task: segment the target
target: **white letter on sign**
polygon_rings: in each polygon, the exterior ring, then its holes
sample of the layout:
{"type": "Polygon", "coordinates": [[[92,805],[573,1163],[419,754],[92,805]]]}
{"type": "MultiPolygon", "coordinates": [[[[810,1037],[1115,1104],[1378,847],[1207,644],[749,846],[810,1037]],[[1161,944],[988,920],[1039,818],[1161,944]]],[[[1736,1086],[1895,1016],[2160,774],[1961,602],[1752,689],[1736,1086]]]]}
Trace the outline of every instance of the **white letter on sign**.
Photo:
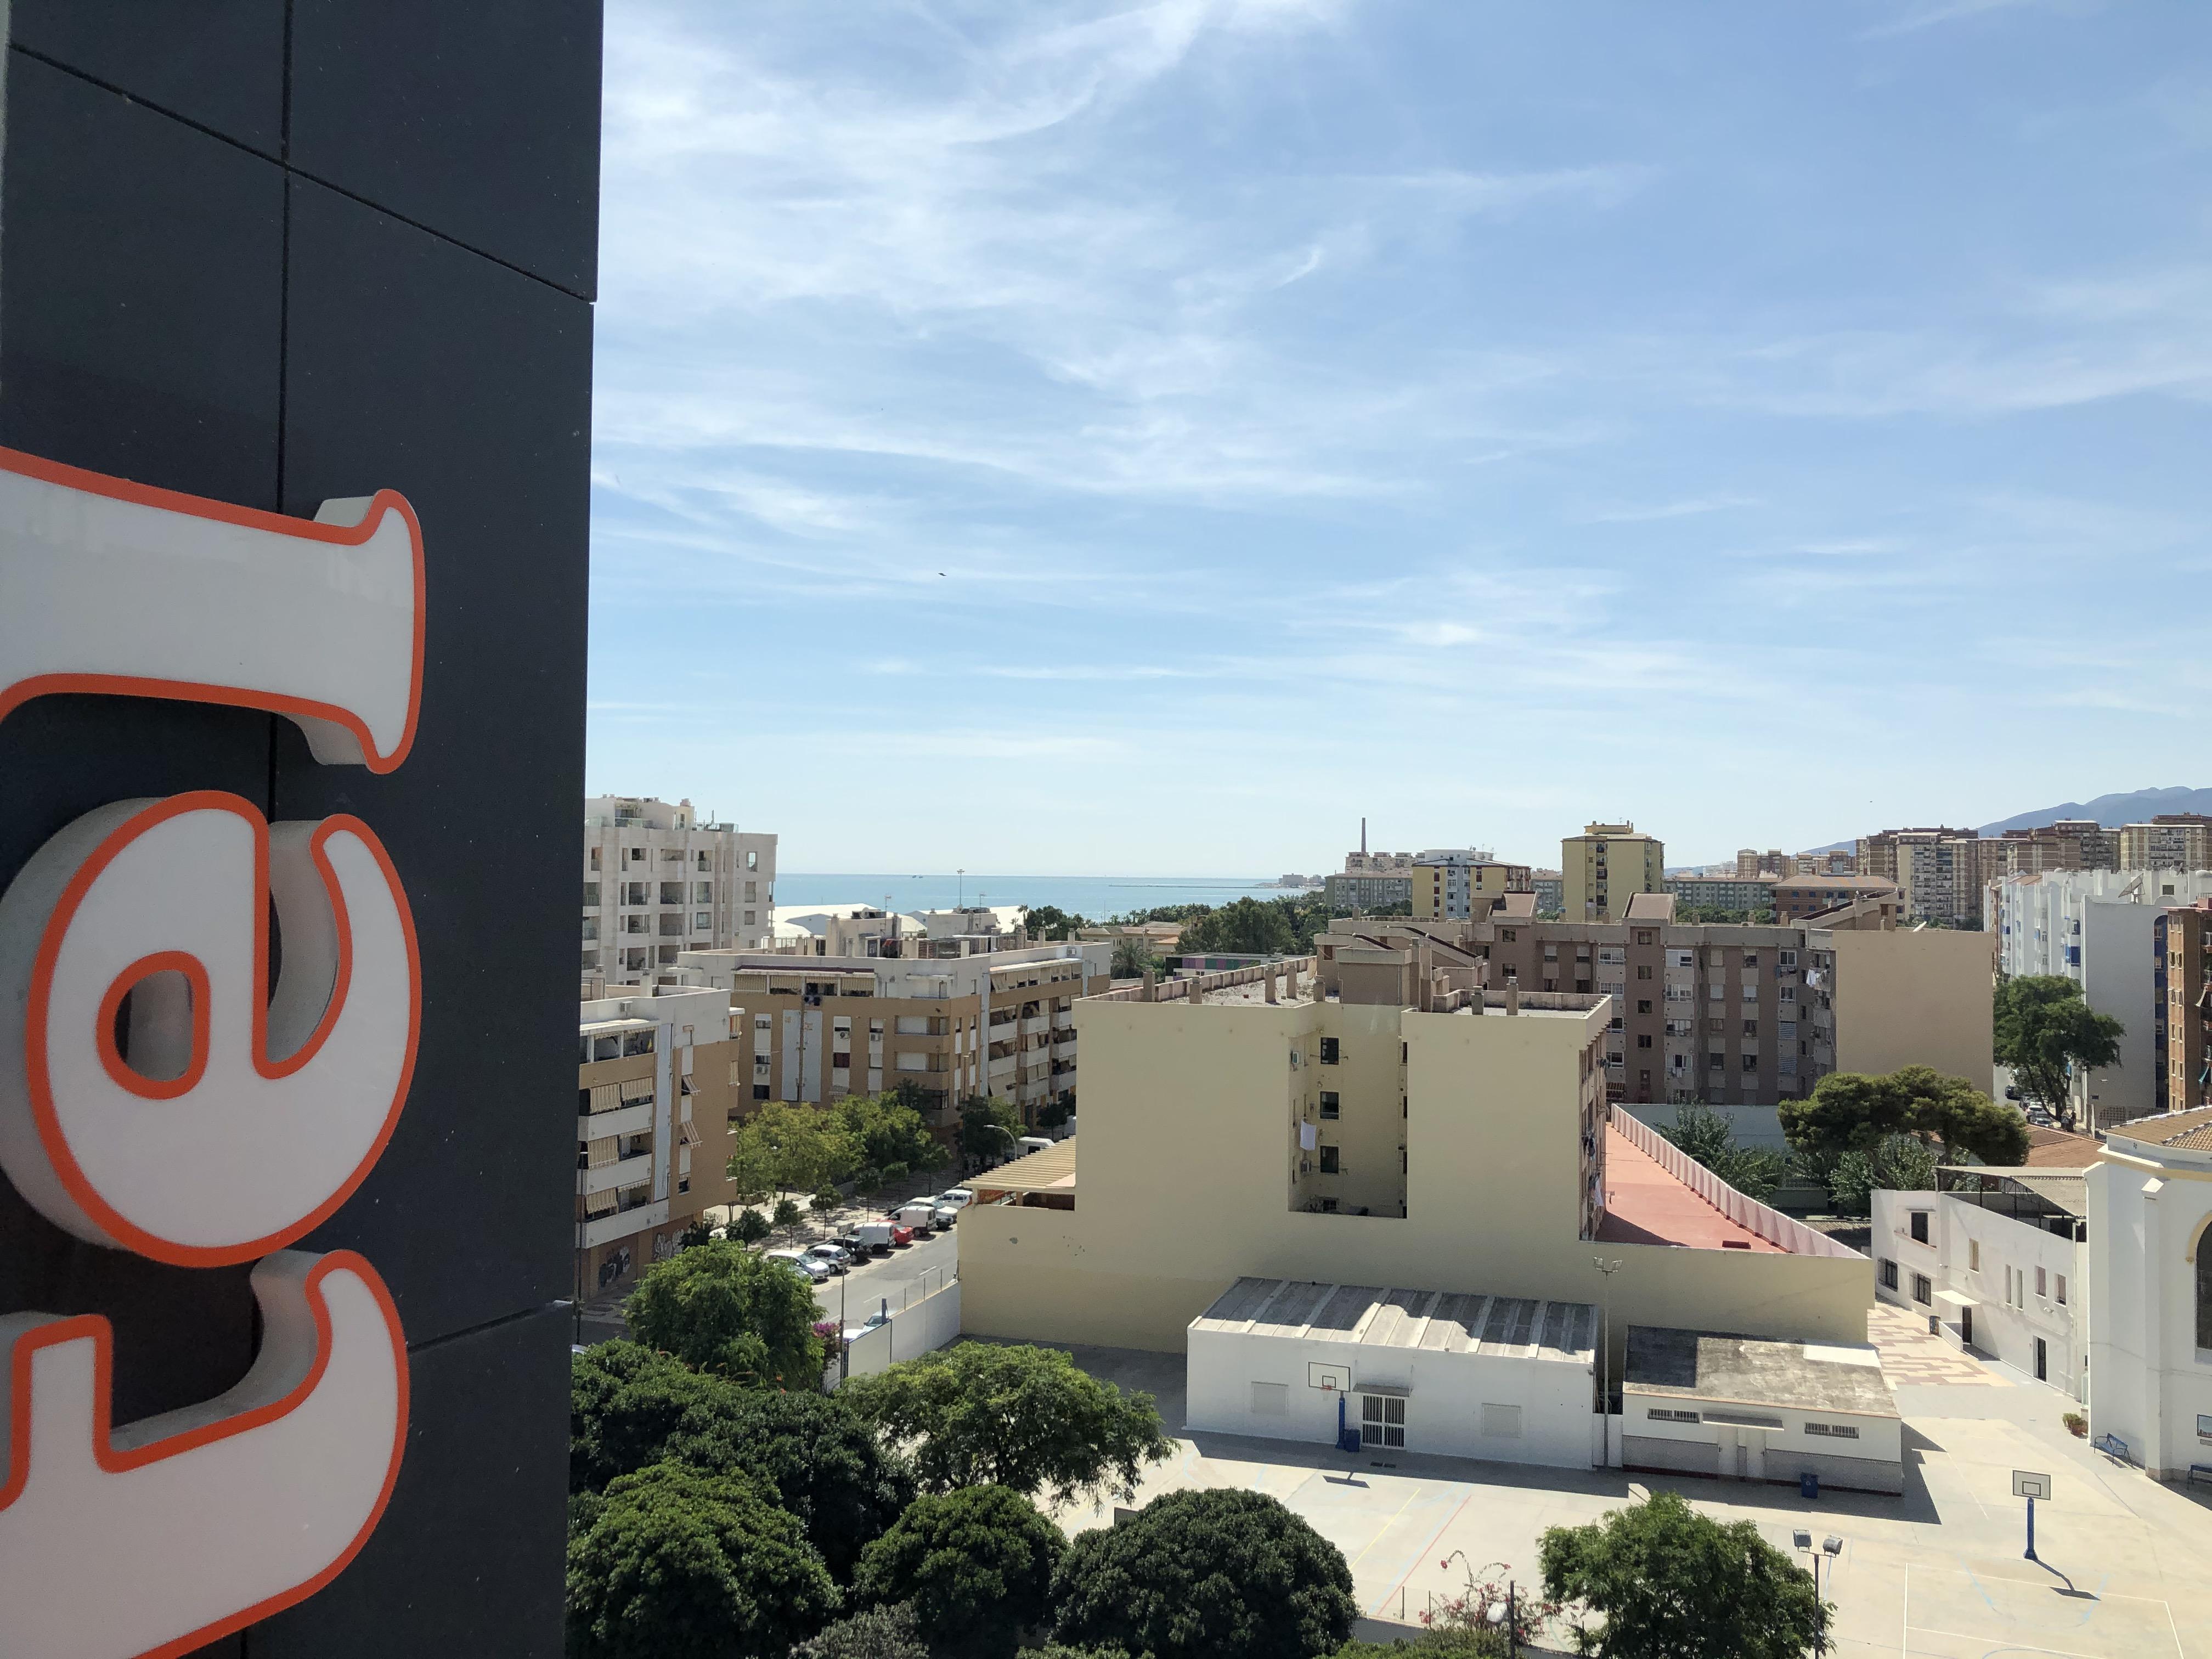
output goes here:
{"type": "Polygon", "coordinates": [[[413,741],[420,695],[425,615],[422,536],[411,507],[395,492],[326,502],[314,522],[150,488],[0,448],[0,719],[32,697],[57,692],[104,693],[236,705],[282,713],[301,728],[318,762],[364,763],[377,773],[396,769],[413,741]]]}
{"type": "Polygon", "coordinates": [[[348,1251],[319,1256],[286,1250],[258,1265],[252,1279],[262,1315],[262,1346],[244,1381],[217,1399],[111,1431],[112,1329],[104,1317],[19,1314],[0,1317],[0,1654],[31,1659],[120,1659],[183,1654],[313,1595],[349,1562],[380,1518],[399,1467],[409,1416],[404,1341],[389,1292],[368,1261],[348,1251]]]}
{"type": "Polygon", "coordinates": [[[419,1027],[419,970],[412,919],[392,860],[367,826],[348,817],[269,826],[251,804],[228,793],[205,792],[100,807],[64,829],[28,860],[0,902],[0,1165],[28,1202],[76,1237],[180,1266],[209,1267],[251,1260],[295,1240],[336,1211],[380,1156],[407,1095],[419,1027]],[[276,906],[282,970],[270,994],[268,912],[276,906]]]}

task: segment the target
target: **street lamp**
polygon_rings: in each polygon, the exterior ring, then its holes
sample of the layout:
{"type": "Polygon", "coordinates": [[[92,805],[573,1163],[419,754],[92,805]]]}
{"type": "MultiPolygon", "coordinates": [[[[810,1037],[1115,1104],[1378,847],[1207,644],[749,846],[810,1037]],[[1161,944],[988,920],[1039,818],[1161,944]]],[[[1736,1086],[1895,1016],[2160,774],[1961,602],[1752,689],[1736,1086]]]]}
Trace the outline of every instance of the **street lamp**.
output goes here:
{"type": "Polygon", "coordinates": [[[1610,1467],[1609,1309],[1611,1277],[1624,1265],[1619,1258],[1607,1262],[1603,1257],[1593,1257],[1593,1264],[1604,1277],[1600,1342],[1601,1423],[1604,1437],[1602,1459],[1600,1467],[1610,1467]]]}
{"type": "Polygon", "coordinates": [[[1796,1549],[1813,1556],[1816,1603],[1820,1600],[1820,1565],[1824,1555],[1831,1562],[1831,1578],[1832,1577],[1833,1564],[1843,1546],[1843,1539],[1831,1534],[1824,1539],[1819,1550],[1814,1550],[1810,1530],[1800,1528],[1794,1531],[1793,1540],[1796,1549]]]}

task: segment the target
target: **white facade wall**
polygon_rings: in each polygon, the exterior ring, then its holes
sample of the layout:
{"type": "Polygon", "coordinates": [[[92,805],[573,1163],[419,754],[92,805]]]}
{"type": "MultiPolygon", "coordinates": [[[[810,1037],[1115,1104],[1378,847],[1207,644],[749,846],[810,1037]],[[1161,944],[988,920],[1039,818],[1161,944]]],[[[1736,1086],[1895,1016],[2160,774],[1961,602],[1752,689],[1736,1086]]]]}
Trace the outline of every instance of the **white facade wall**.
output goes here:
{"type": "Polygon", "coordinates": [[[683,951],[766,948],[773,943],[776,836],[698,822],[688,800],[673,805],[645,798],[592,798],[585,802],[580,954],[581,974],[599,976],[607,986],[652,984],[657,974],[672,969],[683,951]]]}
{"type": "Polygon", "coordinates": [[[2076,1076],[2073,1103],[2084,1128],[2125,1121],[2156,1110],[2156,1078],[2165,1061],[2154,1043],[2156,1006],[2153,930],[2158,913],[2167,906],[2188,904],[2212,892],[2212,872],[2087,870],[2007,878],[1990,884],[1989,913],[1998,938],[1998,969],[2004,976],[2062,975],[2081,984],[2085,1000],[2093,1010],[2118,1020],[2124,1027],[2118,1066],[2076,1076]]]}
{"type": "Polygon", "coordinates": [[[1972,1346],[2033,1376],[2036,1370],[2035,1341],[2045,1342],[2045,1381],[2077,1399],[2087,1399],[2088,1364],[2085,1303],[2090,1292],[2089,1246],[1949,1194],[1881,1190],[1873,1194],[1870,1255],[1874,1259],[1878,1298],[1938,1321],[1942,1336],[1954,1346],[1964,1346],[1964,1322],[1957,1306],[1915,1297],[1914,1274],[1928,1278],[1932,1293],[1948,1292],[1972,1299],[1972,1346]],[[1929,1241],[1923,1244],[1911,1237],[1911,1216],[1916,1211],[1928,1213],[1929,1241]],[[1896,1262],[1899,1283],[1893,1289],[1884,1282],[1883,1263],[1896,1262]]]}
{"type": "Polygon", "coordinates": [[[1647,1394],[1625,1390],[1620,1431],[1624,1464],[1753,1480],[1794,1482],[1808,1468],[1827,1484],[1849,1484],[1859,1490],[1901,1490],[1901,1421],[1898,1416],[1647,1394]],[[1808,1431],[1807,1424],[1856,1429],[1856,1437],[1842,1437],[1808,1431]],[[1653,1412],[1696,1412],[1702,1420],[1689,1424],[1651,1416],[1653,1412]],[[1771,1419],[1778,1426],[1712,1420],[1714,1412],[1741,1419],[1771,1419]]]}
{"type": "Polygon", "coordinates": [[[2092,1436],[2117,1435],[2154,1477],[2179,1480],[2192,1464],[2212,1465],[2212,1349],[2197,1346],[2198,1264],[2212,1245],[2212,1151],[2155,1146],[2113,1134],[2089,1176],[2092,1208],[2089,1420],[2092,1436]]]}
{"type": "Polygon", "coordinates": [[[1407,1451],[1561,1468],[1588,1468],[1593,1463],[1594,1361],[1385,1347],[1349,1340],[1194,1329],[1188,1333],[1187,1419],[1190,1430],[1330,1445],[1337,1434],[1338,1395],[1310,1386],[1310,1363],[1345,1367],[1353,1380],[1346,1409],[1351,1427],[1360,1425],[1360,1389],[1370,1384],[1406,1395],[1407,1451]],[[1514,1433],[1501,1432],[1499,1406],[1510,1408],[1514,1433]]]}

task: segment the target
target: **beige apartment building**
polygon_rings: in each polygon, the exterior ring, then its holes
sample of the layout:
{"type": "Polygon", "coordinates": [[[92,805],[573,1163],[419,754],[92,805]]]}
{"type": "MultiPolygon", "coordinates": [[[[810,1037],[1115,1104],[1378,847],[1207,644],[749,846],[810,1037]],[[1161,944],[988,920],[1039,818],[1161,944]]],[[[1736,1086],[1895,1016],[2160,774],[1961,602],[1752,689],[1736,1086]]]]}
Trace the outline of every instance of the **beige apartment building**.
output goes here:
{"type": "Polygon", "coordinates": [[[584,982],[601,988],[649,984],[685,951],[764,948],[772,942],[776,836],[738,831],[733,824],[701,823],[688,799],[672,805],[650,798],[601,797],[585,801],[580,967],[584,982]]]}
{"type": "Polygon", "coordinates": [[[578,1300],[622,1288],[654,1263],[673,1254],[684,1231],[708,1207],[730,1202],[727,1163],[732,1085],[729,1000],[716,990],[665,990],[586,1000],[580,1006],[574,1281],[578,1300]]]}
{"type": "Polygon", "coordinates": [[[931,1126],[950,1133],[962,1100],[980,1095],[1006,1099],[1032,1125],[1047,1103],[1073,1104],[1078,1084],[1074,1000],[1110,985],[1111,944],[1099,940],[1031,944],[1018,933],[914,938],[877,935],[872,951],[815,957],[744,951],[684,953],[677,969],[685,982],[726,993],[732,1042],[727,1070],[737,1117],[770,1100],[829,1104],[850,1094],[874,1094],[908,1083],[921,1090],[931,1126]]]}
{"type": "Polygon", "coordinates": [[[2212,1106],[2212,898],[2203,898],[2190,905],[2167,907],[2154,926],[2153,949],[2157,967],[2154,981],[2155,1000],[2154,1062],[2160,1067],[2155,1087],[2155,1110],[2163,1114],[2212,1106]]]}
{"type": "Polygon", "coordinates": [[[1569,921],[1609,921],[1626,915],[1631,898],[1640,893],[1662,893],[1665,890],[1663,842],[1652,836],[1637,833],[1632,822],[1615,823],[1589,823],[1582,836],[1562,838],[1562,908],[1569,921]]]}
{"type": "MultiPolygon", "coordinates": [[[[1620,1261],[1610,1305],[1644,1322],[1804,1340],[1863,1343],[1874,1279],[1866,1258],[1742,1200],[1734,1222],[1641,1147],[1649,1132],[1613,1120],[1605,1102],[1610,997],[1488,988],[1481,964],[1426,940],[1396,947],[1345,940],[1334,962],[1337,994],[1314,980],[1315,959],[1216,975],[1156,988],[1128,988],[1076,1004],[1091,1105],[1072,1153],[1040,1154],[1033,1182],[1018,1164],[994,1176],[994,1194],[963,1214],[958,1236],[963,1330],[981,1336],[1183,1352],[1190,1323],[1244,1277],[1590,1304],[1606,1299],[1593,1255],[1620,1261]]],[[[1610,1344],[1617,1360],[1626,1321],[1617,1317],[1610,1344]]]]}
{"type": "Polygon", "coordinates": [[[2118,831],[2119,868],[2130,871],[2166,870],[2191,871],[2212,869],[2212,817],[2197,814],[2161,814],[2148,822],[2124,825],[2118,831]]]}
{"type": "Polygon", "coordinates": [[[1777,880],[1772,886],[1772,906],[1778,923],[1796,923],[1846,905],[1867,900],[1888,908],[1893,925],[1900,917],[1903,897],[1893,881],[1878,877],[1843,874],[1803,874],[1777,880]]]}
{"type": "Polygon", "coordinates": [[[1767,1104],[1808,1094],[1819,1078],[1834,1071],[1882,1073],[1916,1062],[1990,1086],[1994,945],[1990,935],[1928,928],[1900,929],[1879,899],[1828,914],[1829,925],[1676,924],[1668,896],[1645,895],[1617,925],[1534,921],[1526,906],[1509,902],[1476,923],[1457,926],[1339,919],[1316,940],[1324,988],[1336,985],[1335,960],[1345,948],[1428,946],[1455,961],[1484,963],[1492,988],[1516,986],[1524,993],[1613,997],[1601,1064],[1609,1100],[1630,1103],[1674,1102],[1767,1104]]]}
{"type": "Polygon", "coordinates": [[[1534,892],[1531,867],[1498,861],[1491,852],[1470,849],[1426,849],[1414,857],[1410,889],[1411,915],[1429,919],[1465,919],[1488,910],[1493,899],[1508,892],[1534,892]]]}

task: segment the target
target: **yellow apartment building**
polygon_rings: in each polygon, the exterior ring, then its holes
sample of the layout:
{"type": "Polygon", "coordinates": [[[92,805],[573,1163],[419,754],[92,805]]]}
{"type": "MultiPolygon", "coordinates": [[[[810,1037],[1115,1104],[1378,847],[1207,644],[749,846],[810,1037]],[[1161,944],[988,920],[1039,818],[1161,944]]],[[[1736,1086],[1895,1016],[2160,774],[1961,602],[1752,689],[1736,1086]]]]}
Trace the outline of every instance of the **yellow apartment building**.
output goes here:
{"type": "Polygon", "coordinates": [[[1642,1126],[1609,1117],[1604,1059],[1614,1000],[1604,995],[1494,990],[1459,952],[1408,946],[1339,946],[1337,994],[1316,993],[1312,960],[1219,975],[1155,988],[1129,988],[1077,1003],[1087,1097],[1083,1133],[1035,1184],[1018,1163],[993,1177],[1001,1199],[966,1212],[958,1233],[963,1328],[977,1335],[1182,1352],[1189,1324],[1242,1278],[1304,1280],[1600,1304],[1607,1286],[1592,1258],[1620,1262],[1609,1301],[1646,1322],[1796,1340],[1863,1343],[1873,1282],[1867,1259],[1723,1188],[1743,1225],[1666,1169],[1642,1126]]]}
{"type": "Polygon", "coordinates": [[[1634,895],[1664,892],[1664,844],[1655,837],[1638,833],[1632,822],[1617,823],[1589,823],[1582,835],[1562,838],[1562,903],[1565,920],[1608,922],[1623,918],[1634,895]]]}
{"type": "Polygon", "coordinates": [[[664,990],[584,1001],[580,1009],[574,1281],[579,1300],[623,1287],[655,1262],[673,1254],[680,1237],[706,1208],[731,1201],[727,1174],[732,1054],[727,996],[715,990],[664,990]]]}

